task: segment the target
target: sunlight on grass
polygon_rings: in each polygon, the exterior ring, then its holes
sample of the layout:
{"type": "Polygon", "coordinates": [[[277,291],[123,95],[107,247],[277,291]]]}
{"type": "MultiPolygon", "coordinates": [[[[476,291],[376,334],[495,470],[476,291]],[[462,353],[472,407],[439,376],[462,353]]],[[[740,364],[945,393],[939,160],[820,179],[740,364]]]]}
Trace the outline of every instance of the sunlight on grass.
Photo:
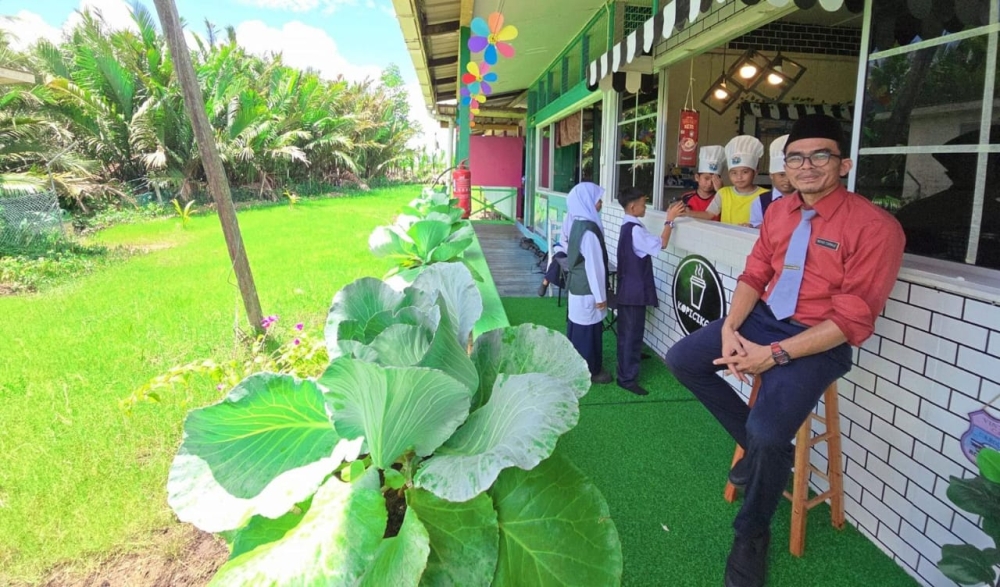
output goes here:
{"type": "MultiPolygon", "coordinates": [[[[197,215],[183,230],[177,217],[113,228],[92,239],[99,244],[138,246],[150,251],[39,295],[0,298],[2,352],[0,356],[0,452],[5,456],[0,471],[0,584],[15,580],[37,580],[57,562],[82,562],[90,554],[148,545],[151,532],[174,521],[166,502],[165,481],[170,462],[180,440],[180,427],[186,409],[174,403],[139,406],[131,417],[125,417],[118,404],[137,387],[176,364],[203,357],[226,358],[234,352],[233,325],[247,326],[217,216],[197,215]]],[[[363,196],[321,200],[243,211],[239,218],[264,314],[278,314],[283,321],[304,322],[307,330],[320,336],[332,296],[345,284],[364,275],[381,277],[390,265],[370,255],[366,240],[374,227],[388,222],[401,205],[418,195],[418,187],[379,190],[363,196]]],[[[199,399],[205,404],[220,397],[213,387],[199,399]]]]}

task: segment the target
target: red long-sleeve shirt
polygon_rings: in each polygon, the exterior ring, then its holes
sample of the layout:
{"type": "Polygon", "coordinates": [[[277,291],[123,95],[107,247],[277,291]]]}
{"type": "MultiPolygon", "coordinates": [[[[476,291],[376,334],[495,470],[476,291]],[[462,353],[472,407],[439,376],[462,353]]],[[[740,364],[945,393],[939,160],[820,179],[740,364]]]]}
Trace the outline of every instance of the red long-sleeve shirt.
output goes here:
{"type": "MultiPolygon", "coordinates": [[[[896,280],[901,265],[905,239],[901,226],[894,217],[865,198],[841,186],[815,204],[816,215],[811,222],[811,232],[797,306],[793,318],[809,327],[831,319],[844,334],[851,345],[858,346],[873,333],[875,320],[882,310],[896,280]]],[[[798,192],[770,204],[759,237],[747,259],[745,269],[739,280],[754,288],[766,301],[779,277],[792,233],[800,222],[803,201],[798,192]]]]}

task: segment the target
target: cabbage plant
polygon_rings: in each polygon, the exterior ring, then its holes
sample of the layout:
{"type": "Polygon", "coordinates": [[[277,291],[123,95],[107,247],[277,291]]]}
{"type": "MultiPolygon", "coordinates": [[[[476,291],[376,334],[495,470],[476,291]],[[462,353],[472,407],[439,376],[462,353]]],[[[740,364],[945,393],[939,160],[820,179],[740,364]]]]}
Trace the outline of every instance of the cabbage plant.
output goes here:
{"type": "MultiPolygon", "coordinates": [[[[456,205],[457,200],[451,200],[447,195],[434,192],[426,192],[423,196],[412,201],[404,207],[392,225],[377,227],[369,237],[369,248],[375,256],[388,258],[396,264],[385,277],[400,275],[402,283],[409,284],[423,268],[434,263],[464,262],[462,255],[474,240],[474,231],[470,221],[462,219],[463,210],[456,205]]],[[[468,267],[476,280],[481,280],[472,268],[468,267]]]]}
{"type": "Polygon", "coordinates": [[[578,423],[580,399],[591,386],[586,365],[563,334],[535,325],[500,328],[468,342],[483,305],[470,273],[459,263],[432,265],[400,292],[375,279],[359,279],[335,295],[325,331],[331,363],[315,380],[260,372],[241,381],[220,403],[190,412],[185,420],[183,441],[168,476],[168,501],[180,520],[224,535],[232,554],[213,579],[212,585],[365,585],[380,586],[581,585],[620,585],[622,558],[617,532],[601,492],[571,463],[554,451],[559,437],[578,423]]]}

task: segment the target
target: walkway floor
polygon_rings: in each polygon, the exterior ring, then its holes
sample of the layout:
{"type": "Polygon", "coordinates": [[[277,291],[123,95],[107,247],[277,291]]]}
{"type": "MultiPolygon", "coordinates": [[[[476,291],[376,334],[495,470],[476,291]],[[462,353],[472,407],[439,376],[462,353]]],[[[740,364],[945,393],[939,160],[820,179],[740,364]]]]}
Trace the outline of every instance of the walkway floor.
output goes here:
{"type": "Polygon", "coordinates": [[[538,264],[539,258],[529,250],[521,248],[523,234],[512,224],[474,222],[473,225],[494,282],[501,297],[524,297],[537,296],[537,289],[541,282],[543,269],[538,264]]]}

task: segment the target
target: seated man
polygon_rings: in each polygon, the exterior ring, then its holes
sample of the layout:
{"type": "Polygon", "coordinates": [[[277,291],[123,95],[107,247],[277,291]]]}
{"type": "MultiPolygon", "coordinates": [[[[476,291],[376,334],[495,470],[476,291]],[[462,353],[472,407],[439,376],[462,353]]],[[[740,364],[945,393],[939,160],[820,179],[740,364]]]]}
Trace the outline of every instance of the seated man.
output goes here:
{"type": "Polygon", "coordinates": [[[785,148],[785,168],[798,191],[773,203],[734,292],[728,317],[712,322],[676,343],[666,355],[667,366],[747,452],[730,473],[734,485],[745,484],[746,497],[734,522],[735,538],[726,566],[726,587],[755,587],[764,586],[771,522],[788,480],[793,459],[792,439],[827,387],[851,369],[851,345],[859,346],[871,333],[898,275],[905,241],[901,226],[892,216],[862,196],[847,191],[839,182],[852,168],[847,141],[838,120],[818,113],[797,120],[785,148]],[[752,410],[717,372],[724,369],[743,382],[766,373],[752,410]]]}

